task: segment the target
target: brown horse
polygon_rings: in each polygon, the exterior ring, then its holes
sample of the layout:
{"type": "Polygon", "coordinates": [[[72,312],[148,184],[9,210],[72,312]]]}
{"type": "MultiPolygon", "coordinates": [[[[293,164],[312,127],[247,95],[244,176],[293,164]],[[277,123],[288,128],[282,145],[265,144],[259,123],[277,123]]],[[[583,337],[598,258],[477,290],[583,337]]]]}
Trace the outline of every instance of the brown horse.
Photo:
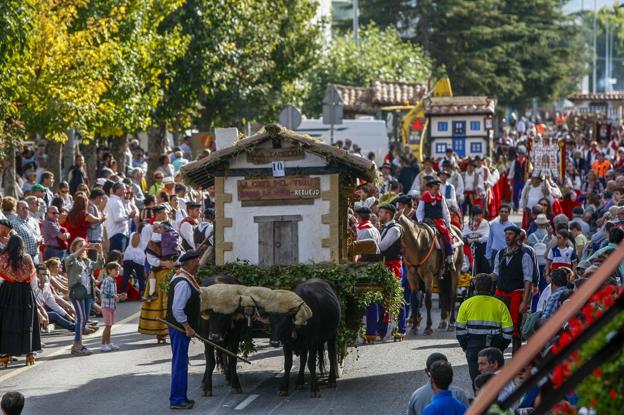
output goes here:
{"type": "MultiPolygon", "coordinates": [[[[442,278],[444,271],[444,264],[443,247],[436,247],[435,237],[431,228],[413,221],[400,212],[394,218],[401,226],[403,231],[401,238],[402,247],[408,270],[408,279],[412,293],[412,305],[419,291],[425,292],[425,304],[427,311],[427,323],[423,334],[432,335],[432,324],[431,313],[433,284],[434,279],[439,289],[442,321],[437,328],[442,329],[448,328],[449,331],[454,329],[456,293],[458,283],[463,262],[463,251],[461,247],[455,248],[453,262],[455,266],[449,277],[442,278]]],[[[414,315],[412,323],[412,331],[416,332],[420,316],[414,315]]],[[[458,229],[454,227],[455,234],[461,235],[458,229]]]]}

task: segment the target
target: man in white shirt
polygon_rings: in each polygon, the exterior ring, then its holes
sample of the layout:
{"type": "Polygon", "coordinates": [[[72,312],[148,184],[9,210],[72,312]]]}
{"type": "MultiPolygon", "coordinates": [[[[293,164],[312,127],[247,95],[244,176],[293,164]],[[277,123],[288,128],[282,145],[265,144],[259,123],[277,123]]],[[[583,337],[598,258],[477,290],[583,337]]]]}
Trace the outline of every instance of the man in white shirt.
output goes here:
{"type": "Polygon", "coordinates": [[[193,201],[191,201],[186,203],[187,215],[180,223],[179,232],[182,239],[182,247],[185,251],[197,249],[194,235],[195,229],[199,224],[198,220],[200,216],[200,210],[201,204],[193,201]]]}
{"type": "Polygon", "coordinates": [[[126,206],[123,199],[126,191],[126,187],[123,183],[120,182],[113,184],[110,198],[107,202],[105,209],[106,220],[103,222],[106,229],[109,241],[109,252],[113,250],[118,250],[123,253],[127,247],[129,236],[129,229],[130,221],[136,214],[135,210],[130,211],[126,206]]]}
{"type": "Polygon", "coordinates": [[[412,196],[420,196],[421,193],[426,184],[425,179],[427,176],[436,177],[438,176],[433,168],[433,160],[430,158],[426,158],[423,163],[424,169],[415,177],[410,190],[409,189],[408,195],[412,196]]]}
{"type": "Polygon", "coordinates": [[[459,211],[459,207],[457,199],[456,190],[454,186],[448,181],[450,174],[444,170],[439,173],[439,177],[441,181],[441,186],[440,190],[442,195],[445,199],[449,208],[454,207],[459,211]]]}
{"type": "Polygon", "coordinates": [[[470,160],[466,171],[463,176],[464,190],[465,199],[463,208],[464,214],[470,214],[470,209],[474,206],[478,205],[483,207],[483,198],[485,194],[485,186],[483,176],[476,169],[476,163],[474,160],[470,160]]]}

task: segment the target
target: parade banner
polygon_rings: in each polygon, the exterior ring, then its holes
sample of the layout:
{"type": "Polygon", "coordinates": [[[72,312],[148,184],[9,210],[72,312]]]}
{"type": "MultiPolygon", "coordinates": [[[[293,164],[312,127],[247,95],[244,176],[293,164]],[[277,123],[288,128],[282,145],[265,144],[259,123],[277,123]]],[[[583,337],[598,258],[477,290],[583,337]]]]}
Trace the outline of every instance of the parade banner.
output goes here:
{"type": "Polygon", "coordinates": [[[306,201],[316,199],[321,197],[320,182],[320,178],[298,177],[290,177],[286,178],[237,180],[238,200],[242,202],[273,201],[306,201]]]}
{"type": "Polygon", "coordinates": [[[530,152],[534,172],[538,172],[542,175],[546,175],[554,178],[559,177],[559,157],[560,147],[555,143],[551,144],[546,138],[541,140],[535,140],[532,145],[530,152]]]}

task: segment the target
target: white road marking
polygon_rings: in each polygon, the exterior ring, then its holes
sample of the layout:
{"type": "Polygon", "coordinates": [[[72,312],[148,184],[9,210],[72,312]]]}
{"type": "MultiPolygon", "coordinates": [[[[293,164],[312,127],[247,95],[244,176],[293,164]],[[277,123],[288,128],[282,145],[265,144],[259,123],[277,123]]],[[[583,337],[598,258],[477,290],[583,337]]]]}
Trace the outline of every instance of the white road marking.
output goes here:
{"type": "Polygon", "coordinates": [[[234,410],[243,410],[257,398],[260,396],[257,394],[253,394],[249,396],[234,408],[234,410]]]}
{"type": "MultiPolygon", "coordinates": [[[[40,366],[44,363],[49,359],[62,354],[66,353],[70,350],[73,345],[73,342],[68,345],[63,347],[56,351],[46,356],[40,361],[34,365],[30,366],[27,365],[10,371],[10,372],[0,377],[0,383],[16,376],[36,366],[40,366]]],[[[121,325],[126,323],[136,318],[140,315],[140,311],[139,311],[119,321],[114,325],[121,325]]],[[[99,336],[99,333],[94,333],[90,335],[83,335],[83,338],[90,338],[99,336]]]]}

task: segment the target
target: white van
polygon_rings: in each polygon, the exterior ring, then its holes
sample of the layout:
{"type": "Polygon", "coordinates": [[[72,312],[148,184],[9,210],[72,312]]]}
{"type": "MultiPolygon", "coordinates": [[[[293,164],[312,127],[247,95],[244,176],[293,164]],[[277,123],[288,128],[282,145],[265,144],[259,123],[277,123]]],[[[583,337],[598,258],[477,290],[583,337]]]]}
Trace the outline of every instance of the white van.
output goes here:
{"type": "MultiPolygon", "coordinates": [[[[388,152],[388,138],[385,121],[380,120],[343,120],[342,124],[334,126],[334,142],[339,140],[343,141],[348,138],[362,149],[362,154],[365,158],[369,152],[375,153],[375,162],[379,167],[383,164],[383,160],[388,152]]],[[[304,119],[296,130],[297,132],[309,135],[313,137],[319,138],[329,144],[331,134],[330,125],[323,124],[321,119],[304,119]]]]}

